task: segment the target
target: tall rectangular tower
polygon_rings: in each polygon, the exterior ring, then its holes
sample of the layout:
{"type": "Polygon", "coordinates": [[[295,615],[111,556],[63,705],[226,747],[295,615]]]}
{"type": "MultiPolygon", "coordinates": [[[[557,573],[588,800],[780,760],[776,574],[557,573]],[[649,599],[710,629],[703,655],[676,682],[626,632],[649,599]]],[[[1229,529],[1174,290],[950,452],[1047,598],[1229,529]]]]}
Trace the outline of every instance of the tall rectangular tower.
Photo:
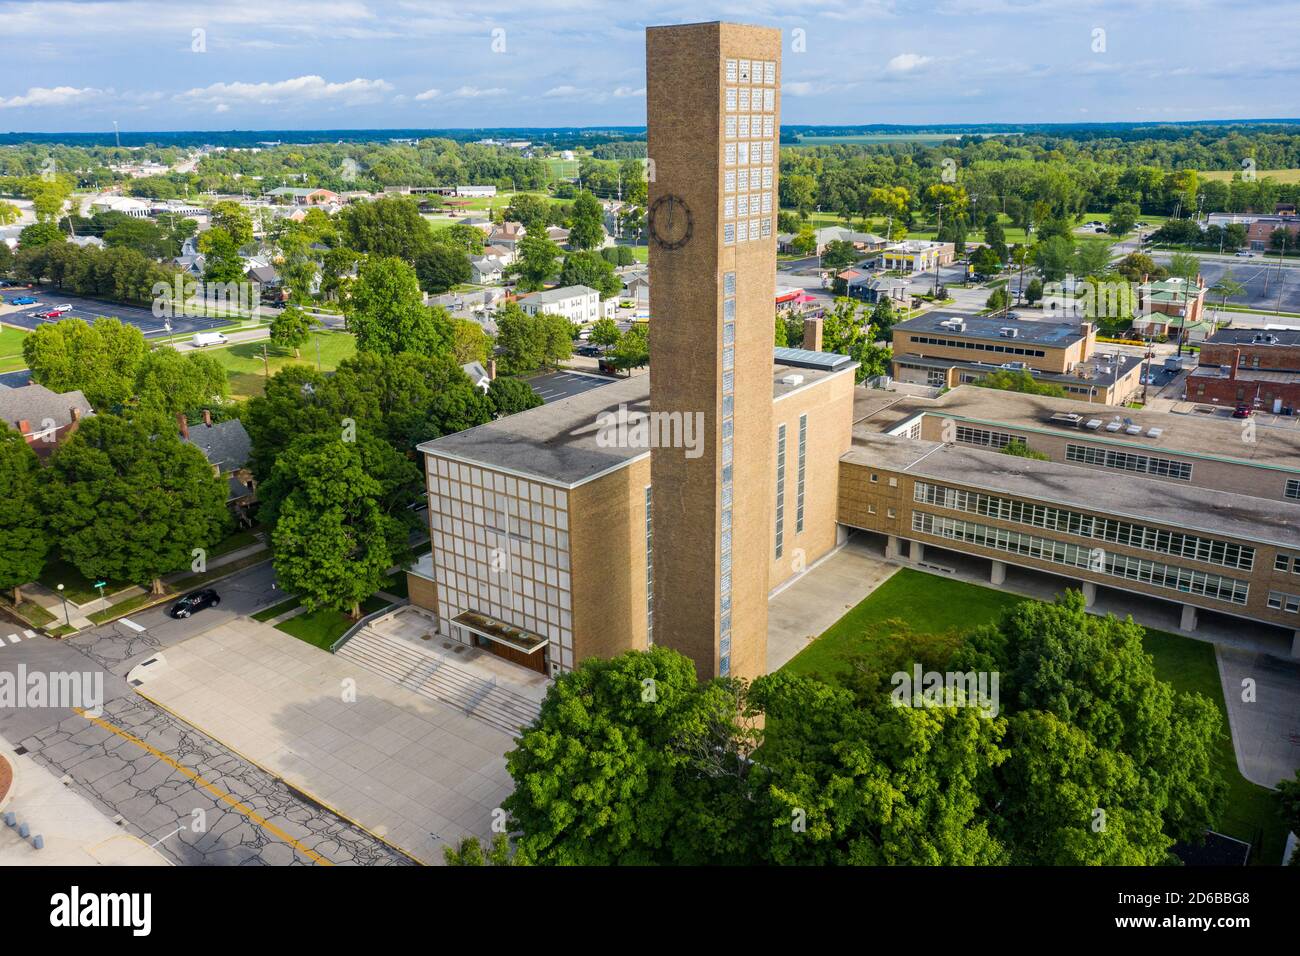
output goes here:
{"type": "Polygon", "coordinates": [[[654,642],[691,656],[700,677],[761,675],[766,669],[768,548],[771,535],[773,352],[781,35],[777,29],[722,23],[705,23],[647,29],[647,86],[651,308],[651,411],[704,415],[703,453],[691,459],[679,448],[655,448],[651,454],[654,536],[654,642]]]}

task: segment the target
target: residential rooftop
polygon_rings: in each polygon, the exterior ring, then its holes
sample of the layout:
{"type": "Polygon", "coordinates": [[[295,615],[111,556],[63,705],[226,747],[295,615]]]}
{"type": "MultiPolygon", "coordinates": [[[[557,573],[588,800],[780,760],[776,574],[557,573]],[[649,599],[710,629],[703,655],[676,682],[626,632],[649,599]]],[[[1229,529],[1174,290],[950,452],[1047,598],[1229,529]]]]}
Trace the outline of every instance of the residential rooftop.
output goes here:
{"type": "Polygon", "coordinates": [[[538,304],[545,305],[564,301],[580,295],[596,294],[597,290],[584,285],[573,285],[528,294],[519,298],[519,303],[538,304]]]}
{"type": "Polygon", "coordinates": [[[1193,458],[1228,461],[1300,473],[1300,421],[1297,417],[1257,413],[1249,420],[1253,427],[1248,431],[1241,420],[1225,417],[1223,408],[1199,403],[1184,403],[1179,411],[1163,412],[1104,405],[1078,400],[1007,391],[966,384],[933,399],[906,396],[857,418],[855,433],[885,432],[921,414],[950,416],[957,420],[985,425],[1006,425],[1020,430],[1064,437],[1074,436],[1095,444],[1110,444],[1193,458]],[[1077,426],[1065,425],[1051,419],[1055,413],[1078,415],[1077,426]],[[1094,430],[1085,426],[1094,419],[1101,422],[1094,430]],[[1112,431],[1106,427],[1113,424],[1121,426],[1112,431]]]}
{"type": "Polygon", "coordinates": [[[1082,466],[1024,458],[986,449],[855,431],[852,449],[840,459],[846,462],[979,489],[995,495],[1005,495],[1096,512],[1141,523],[1149,522],[1242,540],[1294,547],[1300,536],[1300,505],[1198,487],[1190,487],[1143,477],[1126,476],[1121,495],[1110,482],[1096,480],[1096,473],[1082,466]]]}

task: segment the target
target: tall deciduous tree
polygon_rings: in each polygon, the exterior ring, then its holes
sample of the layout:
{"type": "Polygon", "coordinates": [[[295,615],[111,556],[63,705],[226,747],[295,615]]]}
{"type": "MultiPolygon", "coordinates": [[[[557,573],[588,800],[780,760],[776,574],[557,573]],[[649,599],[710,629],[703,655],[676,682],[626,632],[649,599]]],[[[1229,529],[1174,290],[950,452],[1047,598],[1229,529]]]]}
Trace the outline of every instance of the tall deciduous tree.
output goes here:
{"type": "Polygon", "coordinates": [[[161,576],[190,566],[196,549],[207,549],[219,541],[231,522],[226,505],[227,488],[197,447],[181,441],[172,419],[150,414],[131,421],[114,415],[98,415],[85,420],[53,457],[41,496],[51,532],[56,536],[62,553],[86,578],[151,584],[154,593],[162,593],[161,576]]]}
{"type": "Polygon", "coordinates": [[[37,578],[43,568],[49,544],[40,509],[38,495],[39,462],[36,456],[19,433],[0,420],[0,487],[5,491],[0,497],[0,587],[12,589],[15,607],[22,602],[21,586],[37,578]]]}
{"type": "Polygon", "coordinates": [[[445,310],[425,307],[415,270],[397,258],[368,259],[360,268],[358,278],[352,287],[348,315],[349,328],[355,333],[358,350],[387,354],[408,351],[428,355],[441,354],[449,351],[452,339],[451,321],[445,310]]]}
{"type": "Polygon", "coordinates": [[[228,378],[224,367],[213,356],[196,352],[182,353],[164,345],[146,354],[137,372],[136,395],[140,407],[146,410],[164,413],[171,416],[223,401],[229,394],[228,378]]]}
{"type": "Polygon", "coordinates": [[[383,441],[358,430],[349,441],[338,435],[303,436],[280,458],[264,488],[272,495],[267,503],[274,511],[274,565],[280,586],[299,595],[307,608],[329,607],[359,617],[361,602],[383,586],[390,568],[411,558],[407,540],[415,520],[406,505],[419,485],[419,473],[415,465],[383,441]]]}
{"type": "Polygon", "coordinates": [[[599,200],[589,192],[584,191],[575,198],[572,206],[569,245],[576,250],[587,250],[598,249],[605,242],[604,212],[599,200]]]}
{"type": "Polygon", "coordinates": [[[292,348],[295,357],[299,357],[301,346],[309,340],[311,331],[320,325],[320,320],[296,306],[288,306],[272,319],[270,331],[270,339],[276,345],[282,348],[292,348]]]}
{"type": "Polygon", "coordinates": [[[67,319],[42,325],[25,338],[23,345],[24,358],[35,381],[57,392],[81,390],[92,405],[101,408],[124,404],[134,394],[138,372],[149,350],[139,328],[111,318],[98,318],[91,325],[80,319],[67,319]]]}

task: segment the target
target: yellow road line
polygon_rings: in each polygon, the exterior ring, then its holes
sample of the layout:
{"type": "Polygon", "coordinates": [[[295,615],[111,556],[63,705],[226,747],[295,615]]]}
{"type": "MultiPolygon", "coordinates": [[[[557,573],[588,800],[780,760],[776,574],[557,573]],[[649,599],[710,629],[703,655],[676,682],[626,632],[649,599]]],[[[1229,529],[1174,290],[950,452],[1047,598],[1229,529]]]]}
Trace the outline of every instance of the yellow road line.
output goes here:
{"type": "Polygon", "coordinates": [[[81,708],[74,708],[75,712],[89,721],[138,746],[164,762],[230,806],[273,835],[287,843],[320,865],[333,866],[332,862],[304,845],[230,794],[203,778],[168,755],[125,730],[101,718],[91,717],[81,708]]]}

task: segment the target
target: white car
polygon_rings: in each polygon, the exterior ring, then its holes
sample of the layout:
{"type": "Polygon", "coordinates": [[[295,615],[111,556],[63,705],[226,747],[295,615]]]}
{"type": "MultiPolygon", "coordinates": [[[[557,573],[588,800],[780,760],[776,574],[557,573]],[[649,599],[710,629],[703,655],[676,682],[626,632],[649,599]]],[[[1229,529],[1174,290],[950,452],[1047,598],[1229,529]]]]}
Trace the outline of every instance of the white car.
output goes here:
{"type": "Polygon", "coordinates": [[[223,345],[228,342],[227,338],[221,333],[196,333],[191,340],[194,347],[199,348],[211,345],[223,345]]]}
{"type": "Polygon", "coordinates": [[[1253,252],[1245,250],[1238,250],[1234,255],[1237,257],[1254,257],[1255,254],[1253,252]]]}

